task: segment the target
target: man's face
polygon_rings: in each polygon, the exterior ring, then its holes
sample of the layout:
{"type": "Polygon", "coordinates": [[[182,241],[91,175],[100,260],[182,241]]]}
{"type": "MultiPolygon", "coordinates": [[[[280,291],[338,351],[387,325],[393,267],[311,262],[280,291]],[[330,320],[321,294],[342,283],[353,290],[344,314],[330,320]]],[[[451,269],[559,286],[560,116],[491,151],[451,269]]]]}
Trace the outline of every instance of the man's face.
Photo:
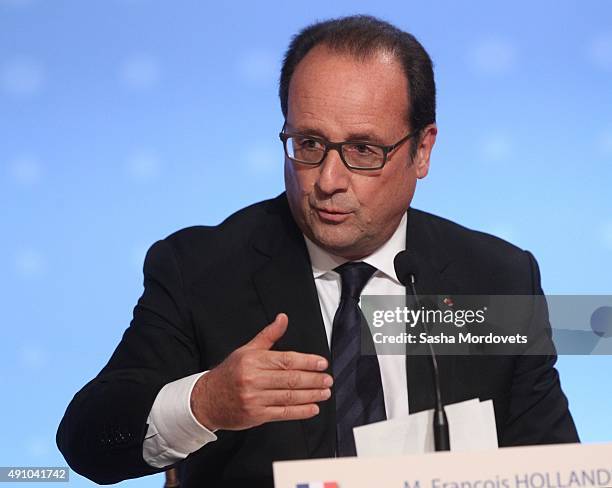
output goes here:
{"type": "MultiPolygon", "coordinates": [[[[424,133],[413,161],[410,155],[411,139],[389,154],[386,165],[379,171],[351,170],[344,165],[337,151],[331,150],[319,167],[308,166],[285,159],[285,184],[292,214],[303,233],[328,252],[354,260],[369,255],[390,238],[410,204],[416,185],[416,179],[426,176],[429,164],[429,156],[435,140],[436,128],[432,124],[424,133]]],[[[395,143],[411,131],[406,121],[409,108],[407,81],[399,63],[389,55],[380,53],[365,61],[356,60],[349,56],[332,52],[323,46],[316,46],[298,65],[290,81],[286,125],[286,132],[315,135],[334,142],[356,140],[388,145],[395,143]]]]}

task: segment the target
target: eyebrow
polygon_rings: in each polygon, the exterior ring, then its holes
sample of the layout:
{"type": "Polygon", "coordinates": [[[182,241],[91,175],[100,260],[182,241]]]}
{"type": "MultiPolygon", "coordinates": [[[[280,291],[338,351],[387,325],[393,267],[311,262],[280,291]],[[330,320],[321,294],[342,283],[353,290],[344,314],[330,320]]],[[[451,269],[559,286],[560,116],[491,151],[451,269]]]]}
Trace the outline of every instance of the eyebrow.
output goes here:
{"type": "MultiPolygon", "coordinates": [[[[353,132],[349,133],[345,141],[368,142],[381,145],[388,145],[380,137],[372,133],[366,132],[353,132]]],[[[300,134],[316,136],[329,141],[329,140],[320,130],[313,127],[303,126],[295,127],[291,126],[292,128],[291,132],[299,133],[300,134]]],[[[341,141],[333,141],[337,143],[341,141]]],[[[290,127],[290,124],[286,125],[290,127]]]]}

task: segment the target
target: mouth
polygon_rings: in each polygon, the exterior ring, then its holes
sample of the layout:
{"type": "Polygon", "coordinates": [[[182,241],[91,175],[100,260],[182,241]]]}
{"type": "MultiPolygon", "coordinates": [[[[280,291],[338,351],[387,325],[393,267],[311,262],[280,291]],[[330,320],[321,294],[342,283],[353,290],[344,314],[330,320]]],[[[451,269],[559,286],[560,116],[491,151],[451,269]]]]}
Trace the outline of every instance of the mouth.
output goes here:
{"type": "Polygon", "coordinates": [[[326,223],[334,223],[336,224],[341,223],[348,219],[353,212],[342,211],[334,209],[325,209],[314,207],[314,211],[318,216],[320,220],[326,223]]]}

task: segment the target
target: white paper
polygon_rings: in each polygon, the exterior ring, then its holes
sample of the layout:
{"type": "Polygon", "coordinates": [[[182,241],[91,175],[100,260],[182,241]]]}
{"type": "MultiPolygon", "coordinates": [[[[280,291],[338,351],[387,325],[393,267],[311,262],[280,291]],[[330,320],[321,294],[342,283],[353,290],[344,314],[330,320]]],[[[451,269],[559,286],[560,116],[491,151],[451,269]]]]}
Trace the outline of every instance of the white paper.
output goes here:
{"type": "MultiPolygon", "coordinates": [[[[404,417],[392,419],[354,428],[355,439],[358,457],[375,457],[425,453],[434,451],[433,428],[433,410],[427,410],[404,417]]],[[[449,424],[449,432],[451,451],[466,451],[498,448],[493,403],[490,399],[482,403],[477,399],[444,406],[449,424]]]]}

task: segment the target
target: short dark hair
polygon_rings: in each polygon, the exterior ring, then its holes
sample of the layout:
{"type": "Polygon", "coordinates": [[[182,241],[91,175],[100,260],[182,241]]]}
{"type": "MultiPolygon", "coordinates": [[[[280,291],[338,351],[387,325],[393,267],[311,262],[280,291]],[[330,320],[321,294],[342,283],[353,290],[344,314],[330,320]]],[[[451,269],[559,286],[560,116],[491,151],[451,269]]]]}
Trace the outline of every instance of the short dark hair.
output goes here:
{"type": "Polygon", "coordinates": [[[381,51],[394,55],[402,67],[407,78],[409,90],[408,96],[409,104],[408,124],[413,131],[419,131],[429,124],[435,123],[436,94],[432,60],[423,47],[412,34],[403,31],[389,23],[372,16],[357,15],[328,20],[312,24],[300,31],[292,40],[285,54],[280,76],[279,93],[283,115],[287,117],[289,84],[296,67],[312,48],[318,45],[324,45],[333,51],[349,54],[357,59],[364,60],[381,51]]]}

